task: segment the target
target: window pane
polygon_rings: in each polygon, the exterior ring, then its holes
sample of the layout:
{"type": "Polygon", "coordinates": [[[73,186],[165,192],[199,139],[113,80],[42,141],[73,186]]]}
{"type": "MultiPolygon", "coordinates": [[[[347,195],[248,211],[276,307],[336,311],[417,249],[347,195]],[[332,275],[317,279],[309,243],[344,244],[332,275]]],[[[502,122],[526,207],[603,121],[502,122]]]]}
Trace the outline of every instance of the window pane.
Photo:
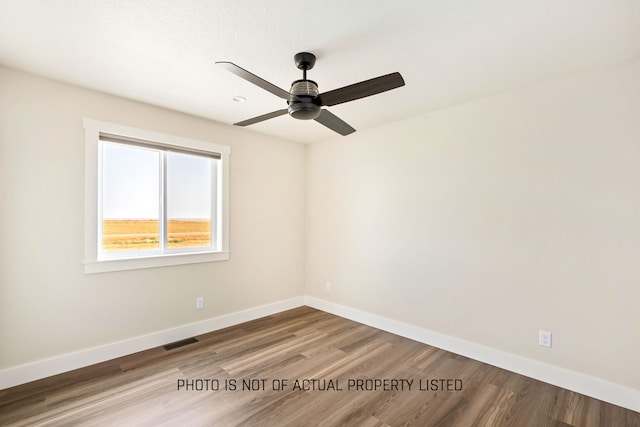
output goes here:
{"type": "Polygon", "coordinates": [[[156,151],[113,143],[103,143],[102,217],[103,221],[102,248],[104,252],[135,251],[159,249],[159,221],[160,217],[159,200],[160,153],[156,151]]]}
{"type": "Polygon", "coordinates": [[[212,177],[216,160],[208,157],[171,152],[167,152],[166,164],[167,184],[167,248],[172,249],[186,248],[209,247],[213,241],[211,228],[213,191],[212,184],[212,177]]]}

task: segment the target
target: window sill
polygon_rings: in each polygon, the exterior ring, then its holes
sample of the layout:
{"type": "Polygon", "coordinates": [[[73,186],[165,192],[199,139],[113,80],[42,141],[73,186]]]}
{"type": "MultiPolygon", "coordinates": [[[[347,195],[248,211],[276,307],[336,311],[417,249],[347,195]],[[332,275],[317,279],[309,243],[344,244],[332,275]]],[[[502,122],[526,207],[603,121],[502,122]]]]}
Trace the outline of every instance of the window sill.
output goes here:
{"type": "Polygon", "coordinates": [[[89,274],[118,271],[150,268],[208,262],[229,260],[229,251],[220,251],[218,252],[196,253],[178,254],[121,259],[110,260],[90,261],[84,263],[84,270],[85,274],[89,274]]]}

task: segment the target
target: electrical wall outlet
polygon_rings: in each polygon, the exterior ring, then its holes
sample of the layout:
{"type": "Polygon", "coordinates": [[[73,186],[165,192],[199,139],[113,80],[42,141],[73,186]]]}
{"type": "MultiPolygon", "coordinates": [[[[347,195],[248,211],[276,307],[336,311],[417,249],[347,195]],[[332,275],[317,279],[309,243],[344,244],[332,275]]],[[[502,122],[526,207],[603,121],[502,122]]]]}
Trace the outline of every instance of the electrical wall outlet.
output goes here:
{"type": "Polygon", "coordinates": [[[325,281],[325,291],[327,292],[331,292],[332,287],[331,283],[327,281],[326,283],[325,281]]]}
{"type": "Polygon", "coordinates": [[[552,333],[547,331],[539,330],[539,345],[542,346],[550,348],[552,347],[552,333]]]}
{"type": "Polygon", "coordinates": [[[203,309],[204,305],[204,297],[197,297],[196,300],[196,309],[203,309]]]}

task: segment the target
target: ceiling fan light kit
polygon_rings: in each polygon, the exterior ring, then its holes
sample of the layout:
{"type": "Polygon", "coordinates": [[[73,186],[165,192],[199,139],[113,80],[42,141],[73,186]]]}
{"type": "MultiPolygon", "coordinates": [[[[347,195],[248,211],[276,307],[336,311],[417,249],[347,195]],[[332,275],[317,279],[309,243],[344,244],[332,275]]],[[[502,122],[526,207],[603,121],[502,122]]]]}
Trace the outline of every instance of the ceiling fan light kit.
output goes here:
{"type": "Polygon", "coordinates": [[[397,72],[360,82],[324,93],[319,93],[317,82],[307,79],[307,71],[315,66],[316,58],[314,54],[307,52],[300,52],[293,57],[296,67],[303,71],[303,78],[293,82],[288,92],[230,62],[225,61],[215,62],[234,74],[287,101],[288,108],[279,110],[233,124],[237,126],[247,126],[280,116],[288,113],[291,117],[302,120],[314,120],[343,136],[355,132],[354,128],[327,110],[324,106],[331,106],[370,96],[403,86],[405,83],[401,75],[397,72]]]}
{"type": "Polygon", "coordinates": [[[318,96],[319,92],[317,85],[314,81],[308,80],[297,80],[292,83],[290,90],[290,92],[292,99],[288,101],[289,106],[288,111],[289,115],[297,119],[306,120],[315,119],[321,114],[321,106],[312,101],[318,96]]]}

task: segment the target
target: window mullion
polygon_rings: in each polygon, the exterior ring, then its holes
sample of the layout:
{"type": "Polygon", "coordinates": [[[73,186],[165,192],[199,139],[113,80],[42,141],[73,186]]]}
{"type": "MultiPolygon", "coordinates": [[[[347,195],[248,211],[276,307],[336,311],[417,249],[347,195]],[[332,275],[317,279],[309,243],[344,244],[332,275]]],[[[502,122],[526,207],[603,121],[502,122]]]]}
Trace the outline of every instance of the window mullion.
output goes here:
{"type": "Polygon", "coordinates": [[[167,194],[167,160],[166,151],[162,150],[160,152],[160,203],[160,219],[159,223],[160,231],[160,244],[161,252],[165,253],[167,249],[167,230],[168,226],[167,221],[167,202],[166,198],[167,194]]]}
{"type": "Polygon", "coordinates": [[[217,250],[220,250],[221,246],[220,244],[221,240],[221,209],[222,204],[220,201],[221,193],[219,185],[222,181],[220,175],[221,166],[217,160],[211,160],[211,167],[213,171],[211,175],[211,188],[214,193],[212,198],[211,196],[211,213],[210,218],[214,219],[210,224],[210,228],[211,246],[217,250]]]}

